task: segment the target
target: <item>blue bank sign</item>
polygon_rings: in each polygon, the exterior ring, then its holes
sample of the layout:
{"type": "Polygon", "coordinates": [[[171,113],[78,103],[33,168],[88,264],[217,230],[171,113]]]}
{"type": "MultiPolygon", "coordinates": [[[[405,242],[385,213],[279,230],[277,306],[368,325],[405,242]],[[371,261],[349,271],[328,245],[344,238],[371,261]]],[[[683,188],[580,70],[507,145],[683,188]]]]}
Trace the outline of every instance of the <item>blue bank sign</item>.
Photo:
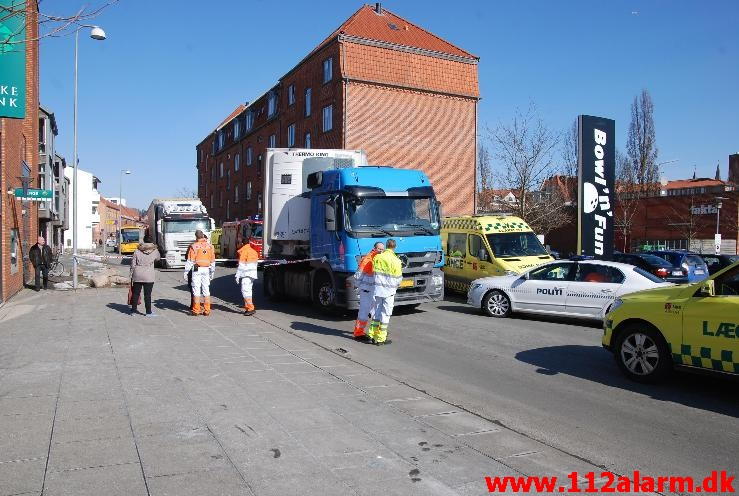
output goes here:
{"type": "Polygon", "coordinates": [[[0,0],[0,117],[19,118],[24,118],[26,109],[26,19],[26,0],[0,0]]]}

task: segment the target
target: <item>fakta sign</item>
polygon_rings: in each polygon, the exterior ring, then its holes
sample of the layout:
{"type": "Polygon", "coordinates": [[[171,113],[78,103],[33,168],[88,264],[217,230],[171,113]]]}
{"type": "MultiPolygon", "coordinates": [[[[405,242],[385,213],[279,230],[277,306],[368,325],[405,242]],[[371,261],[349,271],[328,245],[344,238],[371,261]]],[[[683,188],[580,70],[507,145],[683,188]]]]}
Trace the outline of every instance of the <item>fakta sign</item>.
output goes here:
{"type": "Polygon", "coordinates": [[[0,0],[0,117],[19,118],[24,118],[26,111],[26,40],[26,0],[0,0]]]}
{"type": "Polygon", "coordinates": [[[578,254],[607,260],[612,259],[614,244],[615,165],[615,120],[585,115],[579,115],[578,120],[578,254]]]}

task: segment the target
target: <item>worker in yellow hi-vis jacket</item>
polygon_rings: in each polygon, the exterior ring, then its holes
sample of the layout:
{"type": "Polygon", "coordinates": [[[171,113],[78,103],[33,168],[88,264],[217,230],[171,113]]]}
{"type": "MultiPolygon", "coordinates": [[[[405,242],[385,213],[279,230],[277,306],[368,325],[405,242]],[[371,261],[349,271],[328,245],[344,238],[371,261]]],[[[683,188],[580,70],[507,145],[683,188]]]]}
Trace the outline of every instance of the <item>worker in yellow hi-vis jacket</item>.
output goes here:
{"type": "Polygon", "coordinates": [[[373,260],[374,278],[374,291],[375,307],[374,316],[369,329],[369,336],[373,343],[377,345],[391,344],[391,340],[387,339],[389,321],[393,310],[395,294],[402,280],[402,265],[400,260],[394,252],[397,244],[394,239],[389,239],[386,244],[386,249],[381,253],[375,256],[373,260]]]}

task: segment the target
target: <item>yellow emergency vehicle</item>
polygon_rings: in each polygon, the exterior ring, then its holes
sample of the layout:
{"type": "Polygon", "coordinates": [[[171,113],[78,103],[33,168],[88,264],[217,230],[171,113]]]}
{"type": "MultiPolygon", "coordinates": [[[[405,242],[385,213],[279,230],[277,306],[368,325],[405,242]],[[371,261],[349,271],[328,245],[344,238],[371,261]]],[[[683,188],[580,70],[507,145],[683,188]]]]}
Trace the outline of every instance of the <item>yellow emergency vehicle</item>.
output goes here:
{"type": "Polygon", "coordinates": [[[446,288],[454,291],[467,292],[471,281],[482,277],[510,275],[519,273],[547,262],[554,260],[541,243],[531,228],[521,218],[509,216],[476,215],[444,218],[441,231],[442,247],[445,252],[445,265],[443,269],[446,288]]]}
{"type": "Polygon", "coordinates": [[[119,242],[120,249],[120,253],[124,255],[133,254],[143,240],[143,228],[136,226],[123,226],[120,231],[120,238],[119,242]]]}
{"type": "Polygon", "coordinates": [[[216,228],[211,231],[210,236],[210,242],[214,248],[214,254],[216,258],[221,258],[221,252],[220,239],[223,231],[222,228],[216,228]]]}
{"type": "Polygon", "coordinates": [[[641,382],[654,382],[668,374],[673,367],[707,370],[727,374],[739,374],[739,263],[735,263],[702,282],[644,291],[624,296],[616,300],[604,321],[603,347],[613,352],[619,367],[629,378],[641,382]]]}

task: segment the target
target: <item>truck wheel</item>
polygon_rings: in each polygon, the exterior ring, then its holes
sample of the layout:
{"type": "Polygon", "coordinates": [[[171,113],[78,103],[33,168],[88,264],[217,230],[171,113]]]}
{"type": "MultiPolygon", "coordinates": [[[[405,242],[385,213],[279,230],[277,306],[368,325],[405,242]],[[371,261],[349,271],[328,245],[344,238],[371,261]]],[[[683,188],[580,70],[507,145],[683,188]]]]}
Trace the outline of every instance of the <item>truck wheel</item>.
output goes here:
{"type": "Polygon", "coordinates": [[[263,272],[263,288],[265,297],[273,301],[277,301],[282,294],[280,285],[279,276],[275,268],[265,268],[263,272]]]}
{"type": "Polygon", "coordinates": [[[659,332],[647,323],[636,323],[630,325],[618,334],[614,348],[614,353],[618,366],[628,378],[637,382],[648,383],[657,382],[665,378],[672,368],[671,357],[667,345],[659,332]]]}
{"type": "Polygon", "coordinates": [[[503,318],[510,316],[511,312],[511,305],[510,300],[506,294],[499,290],[492,290],[483,297],[481,307],[485,314],[492,317],[503,318]]]}
{"type": "Polygon", "coordinates": [[[313,300],[323,312],[330,313],[334,311],[336,307],[336,291],[331,277],[326,272],[320,272],[315,278],[313,286],[313,300]]]}

